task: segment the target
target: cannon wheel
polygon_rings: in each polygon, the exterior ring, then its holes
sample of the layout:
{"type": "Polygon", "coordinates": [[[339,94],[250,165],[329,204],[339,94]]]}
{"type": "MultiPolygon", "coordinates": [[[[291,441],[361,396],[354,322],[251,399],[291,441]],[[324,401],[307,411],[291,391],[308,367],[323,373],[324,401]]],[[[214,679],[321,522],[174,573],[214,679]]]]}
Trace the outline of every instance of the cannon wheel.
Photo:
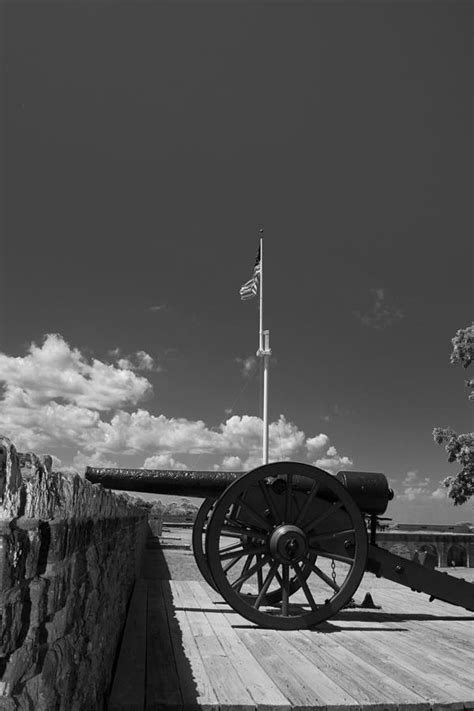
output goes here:
{"type": "Polygon", "coordinates": [[[314,626],[333,616],[350,601],[364,573],[368,547],[366,526],[358,506],[342,484],[323,470],[308,465],[291,462],[280,462],[259,467],[233,482],[218,499],[207,527],[206,554],[210,573],[220,594],[235,611],[260,626],[288,630],[314,626]],[[291,581],[297,579],[300,589],[298,602],[288,602],[292,591],[291,581]],[[281,593],[276,601],[268,596],[276,583],[281,593]],[[338,567],[338,581],[335,574],[336,563],[338,567]]]}
{"type": "MultiPolygon", "coordinates": [[[[212,498],[207,498],[202,503],[200,507],[193,526],[192,535],[192,546],[195,559],[198,567],[202,575],[208,584],[218,592],[219,591],[213,578],[208,564],[205,549],[205,538],[209,521],[212,515],[216,499],[212,498]]],[[[266,601],[270,604],[278,603],[282,598],[282,588],[277,589],[266,594],[266,601]]],[[[301,586],[299,579],[295,577],[289,581],[290,594],[296,592],[301,586]]],[[[305,581],[311,572],[311,567],[305,564],[302,569],[302,573],[305,581]]],[[[312,563],[314,563],[316,556],[312,555],[310,558],[312,563]]],[[[233,518],[233,512],[230,516],[233,518]]]]}
{"type": "Polygon", "coordinates": [[[217,588],[208,566],[203,544],[208,522],[216,499],[212,498],[207,498],[202,503],[200,507],[193,526],[192,535],[192,546],[195,559],[200,572],[208,584],[216,590],[217,588]]]}

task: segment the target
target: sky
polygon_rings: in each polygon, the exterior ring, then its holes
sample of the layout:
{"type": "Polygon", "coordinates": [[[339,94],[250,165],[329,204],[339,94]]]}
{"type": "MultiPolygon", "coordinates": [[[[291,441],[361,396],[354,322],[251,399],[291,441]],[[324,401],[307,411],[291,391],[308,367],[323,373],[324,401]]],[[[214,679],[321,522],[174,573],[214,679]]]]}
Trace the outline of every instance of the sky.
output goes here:
{"type": "Polygon", "coordinates": [[[264,327],[270,330],[270,460],[306,461],[333,473],[343,469],[384,472],[397,495],[385,514],[400,522],[474,521],[472,503],[457,508],[447,501],[440,480],[457,471],[431,437],[434,426],[449,426],[461,433],[473,428],[463,368],[449,363],[452,336],[472,321],[472,4],[467,2],[115,2],[80,2],[2,3],[2,204],[0,288],[0,428],[21,450],[53,454],[57,468],[102,466],[248,470],[260,464],[262,435],[257,300],[241,302],[238,291],[252,273],[260,228],[264,228],[264,327]]]}

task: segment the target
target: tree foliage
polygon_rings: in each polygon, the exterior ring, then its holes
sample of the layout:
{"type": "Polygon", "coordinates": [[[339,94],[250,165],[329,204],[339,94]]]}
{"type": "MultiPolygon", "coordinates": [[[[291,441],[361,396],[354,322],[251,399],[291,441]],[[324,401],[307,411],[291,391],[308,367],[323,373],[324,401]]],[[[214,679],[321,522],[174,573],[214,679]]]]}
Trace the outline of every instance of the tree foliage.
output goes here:
{"type": "MultiPolygon", "coordinates": [[[[451,428],[438,428],[433,429],[433,436],[436,443],[444,446],[448,456],[448,463],[457,462],[461,470],[454,476],[447,476],[442,483],[448,488],[448,495],[457,506],[469,500],[474,494],[474,432],[463,434],[458,434],[451,428]]],[[[451,364],[461,363],[465,369],[474,361],[474,323],[466,328],[458,330],[455,336],[452,340],[453,348],[451,355],[451,364]]],[[[474,399],[474,379],[465,381],[466,386],[472,390],[469,396],[470,401],[474,399]]]]}

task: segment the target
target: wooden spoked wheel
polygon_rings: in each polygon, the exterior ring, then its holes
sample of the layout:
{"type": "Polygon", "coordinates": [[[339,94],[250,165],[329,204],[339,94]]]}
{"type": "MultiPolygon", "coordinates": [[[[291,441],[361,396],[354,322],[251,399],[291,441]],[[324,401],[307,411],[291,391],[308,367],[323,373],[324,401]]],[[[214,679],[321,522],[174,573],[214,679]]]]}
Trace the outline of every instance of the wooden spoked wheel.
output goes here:
{"type": "MultiPolygon", "coordinates": [[[[192,535],[192,546],[195,559],[198,567],[206,582],[217,591],[218,590],[209,568],[205,552],[205,538],[207,531],[207,527],[212,514],[216,499],[209,498],[204,500],[200,507],[193,526],[192,535]]],[[[266,593],[266,598],[267,602],[273,604],[279,602],[282,598],[282,591],[280,587],[266,593]]],[[[301,587],[299,578],[295,577],[290,580],[290,595],[301,587]]],[[[303,575],[306,579],[311,572],[311,568],[308,564],[302,568],[303,575]]],[[[232,521],[236,512],[234,507],[229,516],[232,521]]],[[[313,563],[316,557],[311,554],[310,558],[313,563]]]]}
{"type": "Polygon", "coordinates": [[[196,563],[202,575],[208,584],[216,590],[218,590],[214,582],[208,566],[204,548],[204,543],[208,522],[216,499],[212,498],[207,498],[202,503],[196,516],[192,532],[192,547],[196,563]]]}
{"type": "Polygon", "coordinates": [[[219,592],[229,605],[241,615],[260,626],[288,630],[314,626],[331,617],[350,601],[364,573],[368,547],[366,526],[359,508],[343,485],[335,478],[322,470],[305,464],[281,462],[259,467],[233,482],[216,501],[207,529],[205,541],[207,564],[212,578],[219,592]]]}

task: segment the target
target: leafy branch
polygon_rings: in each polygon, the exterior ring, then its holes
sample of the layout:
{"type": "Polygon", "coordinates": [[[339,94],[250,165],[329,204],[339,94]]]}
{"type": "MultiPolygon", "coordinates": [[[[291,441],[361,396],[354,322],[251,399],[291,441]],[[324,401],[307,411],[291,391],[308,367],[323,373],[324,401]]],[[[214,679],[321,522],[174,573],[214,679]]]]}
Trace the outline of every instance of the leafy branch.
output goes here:
{"type": "MultiPolygon", "coordinates": [[[[455,476],[449,476],[444,479],[443,484],[448,490],[448,495],[457,506],[465,503],[474,495],[474,433],[458,434],[451,428],[442,428],[436,427],[433,431],[433,438],[437,444],[444,445],[448,456],[448,463],[457,462],[461,469],[455,476]]],[[[465,369],[474,361],[474,323],[467,328],[459,329],[452,340],[453,348],[450,360],[452,364],[460,363],[465,369]]],[[[472,390],[469,396],[469,400],[474,400],[474,379],[465,381],[466,386],[472,390]]]]}

